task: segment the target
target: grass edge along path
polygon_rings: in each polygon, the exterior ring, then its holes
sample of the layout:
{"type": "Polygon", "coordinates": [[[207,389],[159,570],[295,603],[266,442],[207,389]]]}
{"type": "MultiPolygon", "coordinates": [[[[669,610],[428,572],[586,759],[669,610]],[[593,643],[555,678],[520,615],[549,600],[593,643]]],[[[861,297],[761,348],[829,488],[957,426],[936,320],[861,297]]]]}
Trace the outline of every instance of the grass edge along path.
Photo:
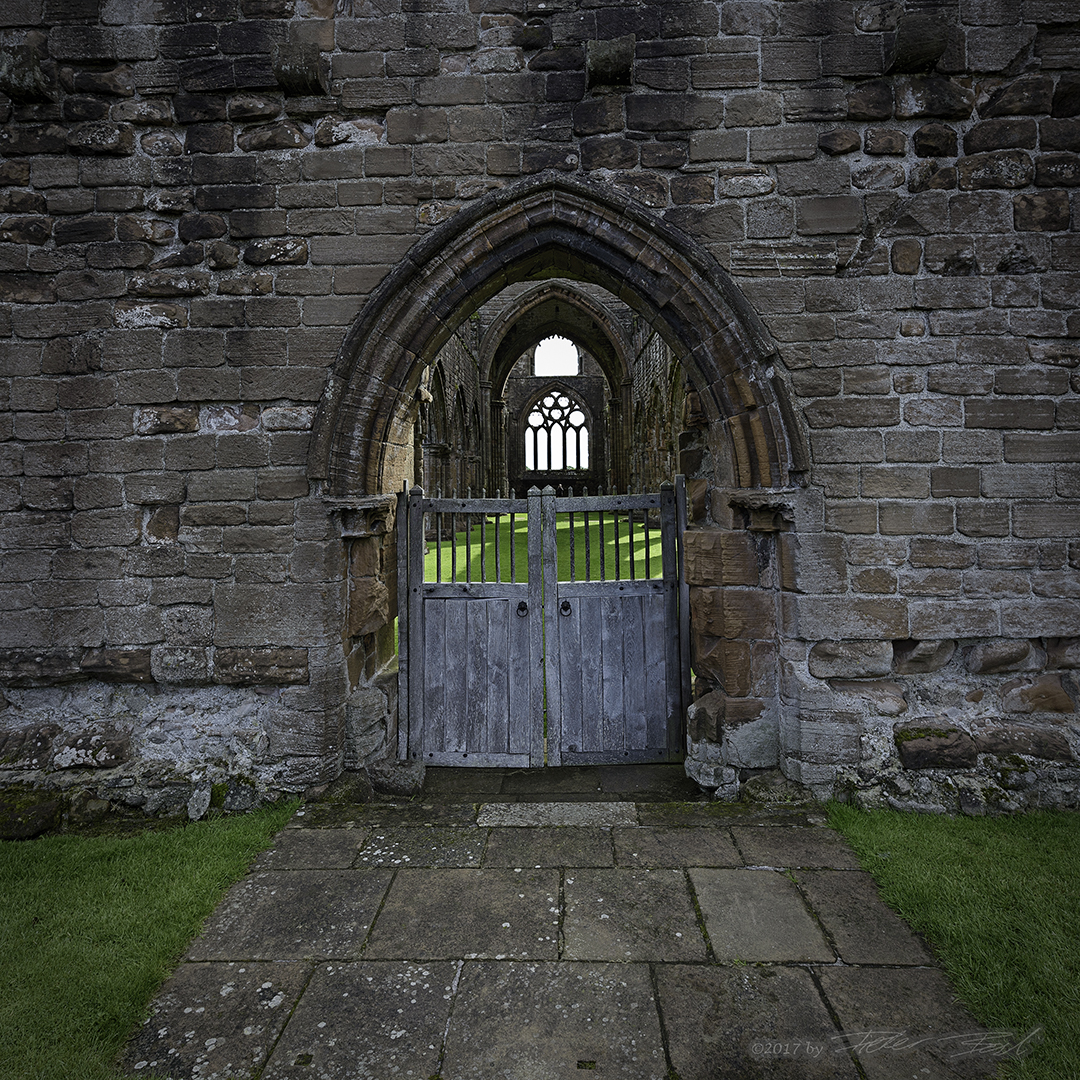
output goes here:
{"type": "Polygon", "coordinates": [[[828,822],[846,838],[878,885],[881,897],[930,943],[961,999],[984,1028],[1014,1032],[1021,1038],[1040,1028],[1029,1055],[1000,1065],[1000,1075],[1018,1080],[1076,1080],[1080,1075],[1080,814],[1066,811],[1043,811],[988,818],[950,817],[881,811],[864,812],[843,804],[830,804],[828,822]]]}
{"type": "Polygon", "coordinates": [[[291,800],[251,814],[214,819],[126,837],[65,835],[0,843],[0,1069],[1,1080],[105,1080],[116,1076],[115,1060],[132,1031],[144,1019],[148,1005],[230,885],[243,876],[258,853],[266,848],[297,807],[291,800]]]}

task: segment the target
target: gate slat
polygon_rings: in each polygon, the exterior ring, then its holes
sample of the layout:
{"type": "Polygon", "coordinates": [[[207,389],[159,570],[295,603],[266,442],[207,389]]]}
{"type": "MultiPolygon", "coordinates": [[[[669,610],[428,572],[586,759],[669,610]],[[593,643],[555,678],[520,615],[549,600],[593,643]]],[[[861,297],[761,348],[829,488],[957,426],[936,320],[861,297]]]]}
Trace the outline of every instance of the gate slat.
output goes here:
{"type": "Polygon", "coordinates": [[[516,597],[507,603],[508,635],[509,644],[507,677],[508,687],[508,730],[509,752],[513,754],[529,754],[532,717],[531,692],[532,677],[531,662],[531,620],[518,614],[519,601],[516,597]]]}
{"type": "Polygon", "coordinates": [[[596,751],[603,747],[603,702],[601,694],[602,666],[601,599],[595,596],[587,596],[579,599],[576,604],[579,614],[581,649],[582,718],[579,751],[596,751]]]}
{"type": "Polygon", "coordinates": [[[623,689],[624,749],[636,750],[645,748],[647,731],[645,703],[645,662],[644,629],[641,606],[642,597],[633,596],[622,599],[623,689]]]}
{"type": "Polygon", "coordinates": [[[448,660],[445,648],[445,601],[424,603],[425,626],[424,643],[424,661],[421,669],[424,678],[423,695],[424,741],[420,749],[425,753],[436,752],[445,749],[444,734],[446,729],[445,686],[442,675],[448,660]]]}
{"type": "Polygon", "coordinates": [[[643,599],[645,709],[647,720],[647,748],[657,752],[657,756],[665,756],[668,746],[668,702],[667,637],[665,615],[665,598],[661,592],[643,599]]]}
{"type": "Polygon", "coordinates": [[[493,602],[485,601],[466,601],[464,605],[466,610],[465,659],[466,676],[465,684],[465,730],[466,736],[465,751],[470,753],[487,752],[490,748],[490,738],[486,723],[489,690],[487,653],[488,635],[488,610],[493,602]]]}
{"type": "MultiPolygon", "coordinates": [[[[542,647],[544,654],[542,673],[546,693],[542,691],[545,708],[544,741],[544,763],[555,766],[561,764],[562,736],[562,697],[559,652],[559,628],[556,622],[559,618],[557,527],[554,489],[549,486],[542,491],[540,518],[541,548],[540,564],[543,586],[543,605],[541,613],[543,625],[542,647]]],[[[536,565],[530,557],[530,583],[533,579],[536,565]]]]}
{"type": "Polygon", "coordinates": [[[407,557],[408,575],[406,598],[407,612],[406,631],[409,635],[408,660],[408,696],[407,739],[409,757],[423,756],[427,747],[428,738],[425,728],[426,718],[429,714],[425,707],[425,674],[428,669],[422,586],[424,571],[424,518],[422,506],[422,489],[414,487],[409,494],[407,511],[408,521],[407,527],[409,548],[407,557]]]}
{"type": "Polygon", "coordinates": [[[485,751],[495,753],[509,753],[509,690],[508,681],[509,647],[508,620],[510,601],[497,602],[491,601],[484,604],[487,615],[487,651],[488,677],[485,728],[486,736],[485,751]]]}
{"type": "Polygon", "coordinates": [[[467,646],[466,601],[447,600],[441,602],[445,612],[446,658],[444,671],[440,673],[445,683],[445,730],[443,750],[459,753],[468,751],[466,716],[466,683],[467,646]]]}
{"type": "Polygon", "coordinates": [[[601,599],[602,679],[602,712],[603,716],[602,745],[618,756],[625,747],[623,683],[623,637],[621,623],[622,602],[618,596],[608,596],[601,599]]]}
{"type": "Polygon", "coordinates": [[[582,748],[582,706],[583,698],[582,685],[584,670],[583,655],[590,646],[588,641],[582,637],[580,602],[573,599],[569,615],[558,615],[562,701],[562,746],[575,750],[582,748]]]}
{"type": "MultiPolygon", "coordinates": [[[[689,648],[688,633],[688,606],[680,613],[680,586],[681,574],[676,491],[672,484],[668,482],[661,487],[662,554],[665,601],[665,621],[669,630],[666,636],[666,677],[668,729],[667,744],[669,754],[679,754],[682,728],[684,671],[682,647],[689,648]],[[680,616],[687,621],[687,634],[685,638],[681,632],[680,616]]],[[[687,665],[685,677],[687,682],[689,669],[687,665]]]]}
{"type": "Polygon", "coordinates": [[[528,621],[530,633],[530,643],[528,672],[530,679],[530,763],[536,767],[545,764],[545,671],[543,609],[544,581],[540,572],[542,553],[542,504],[540,491],[533,486],[528,494],[527,540],[528,562],[528,621]]]}

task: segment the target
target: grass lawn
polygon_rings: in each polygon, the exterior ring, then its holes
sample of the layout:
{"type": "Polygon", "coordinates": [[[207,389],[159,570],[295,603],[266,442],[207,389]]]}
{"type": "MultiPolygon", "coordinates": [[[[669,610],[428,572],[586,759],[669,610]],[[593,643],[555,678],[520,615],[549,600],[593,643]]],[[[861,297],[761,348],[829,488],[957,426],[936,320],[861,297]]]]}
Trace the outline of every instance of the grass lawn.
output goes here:
{"type": "Polygon", "coordinates": [[[102,1080],[113,1076],[112,1063],[132,1030],[142,1019],[152,997],[230,884],[237,880],[296,808],[292,801],[254,814],[218,819],[125,837],[62,835],[27,842],[0,842],[0,1074],[4,1080],[102,1080]]]}
{"type": "Polygon", "coordinates": [[[995,818],[953,818],[880,811],[865,813],[848,806],[832,805],[828,821],[848,839],[879,886],[883,899],[929,941],[976,1020],[989,1029],[1006,1029],[1024,1035],[1041,1027],[1042,1039],[1026,1058],[1004,1065],[1002,1075],[1029,1080],[1076,1080],[1080,1075],[1080,814],[1060,812],[1042,812],[995,818]]]}
{"type": "MultiPolygon", "coordinates": [[[[510,581],[510,517],[501,514],[497,529],[494,517],[487,519],[482,535],[479,522],[474,523],[469,538],[464,530],[456,532],[454,542],[447,538],[439,544],[429,542],[425,560],[425,580],[451,581],[456,559],[456,581],[466,581],[467,558],[472,581],[481,581],[482,555],[485,581],[510,581]],[[496,548],[499,554],[499,570],[496,578],[496,548]],[[441,554],[441,579],[436,575],[441,554]]],[[[633,521],[633,573],[631,569],[628,523],[624,512],[618,523],[619,534],[617,551],[614,525],[610,515],[605,515],[603,541],[595,514],[591,513],[589,525],[589,579],[600,580],[600,551],[604,552],[604,577],[610,580],[662,576],[661,533],[658,521],[650,523],[647,536],[641,519],[633,521]],[[649,560],[648,575],[645,566],[646,548],[649,560]]],[[[516,514],[513,531],[515,568],[514,581],[525,582],[528,578],[527,518],[516,514]]],[[[571,536],[569,514],[559,513],[556,526],[560,581],[571,580],[570,566],[571,536]]],[[[586,542],[582,513],[576,513],[573,534],[575,580],[586,580],[586,542]]],[[[447,514],[444,528],[450,528],[447,514]]]]}

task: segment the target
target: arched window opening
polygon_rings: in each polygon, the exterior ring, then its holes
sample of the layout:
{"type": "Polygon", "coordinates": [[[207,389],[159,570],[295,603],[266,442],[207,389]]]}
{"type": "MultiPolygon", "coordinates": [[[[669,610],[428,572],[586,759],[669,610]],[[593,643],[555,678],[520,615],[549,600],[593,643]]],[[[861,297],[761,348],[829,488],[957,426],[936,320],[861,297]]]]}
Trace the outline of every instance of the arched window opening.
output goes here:
{"type": "Polygon", "coordinates": [[[540,341],[535,348],[533,365],[533,375],[539,377],[572,377],[580,374],[580,357],[578,349],[570,340],[560,336],[551,336],[540,341]]]}
{"type": "Polygon", "coordinates": [[[525,470],[532,472],[557,472],[587,470],[589,466],[589,432],[585,408],[568,391],[554,390],[540,398],[529,412],[524,433],[525,470]]]}

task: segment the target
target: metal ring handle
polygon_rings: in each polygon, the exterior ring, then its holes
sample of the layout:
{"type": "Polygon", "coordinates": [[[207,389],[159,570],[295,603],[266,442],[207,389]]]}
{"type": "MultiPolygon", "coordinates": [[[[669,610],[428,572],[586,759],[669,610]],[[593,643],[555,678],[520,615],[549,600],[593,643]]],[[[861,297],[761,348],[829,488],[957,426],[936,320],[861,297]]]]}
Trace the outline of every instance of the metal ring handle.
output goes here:
{"type": "Polygon", "coordinates": [[[528,613],[528,605],[526,601],[523,600],[519,602],[517,609],[517,613],[519,617],[526,617],[528,613]]]}
{"type": "Polygon", "coordinates": [[[560,605],[560,614],[564,616],[570,616],[572,609],[569,600],[564,599],[560,605]]]}

